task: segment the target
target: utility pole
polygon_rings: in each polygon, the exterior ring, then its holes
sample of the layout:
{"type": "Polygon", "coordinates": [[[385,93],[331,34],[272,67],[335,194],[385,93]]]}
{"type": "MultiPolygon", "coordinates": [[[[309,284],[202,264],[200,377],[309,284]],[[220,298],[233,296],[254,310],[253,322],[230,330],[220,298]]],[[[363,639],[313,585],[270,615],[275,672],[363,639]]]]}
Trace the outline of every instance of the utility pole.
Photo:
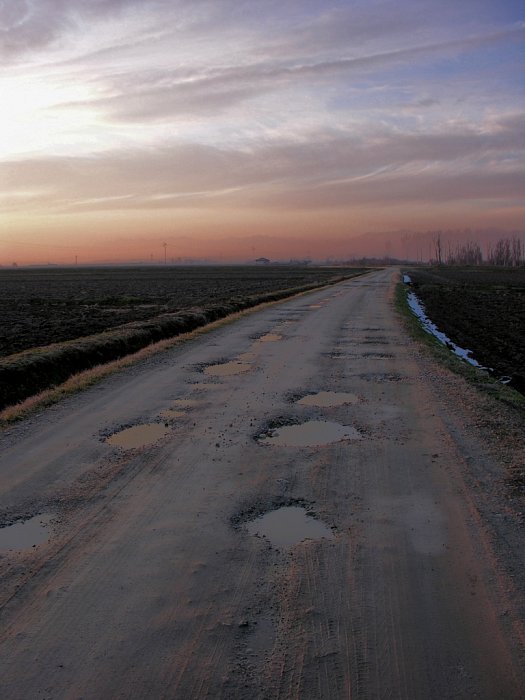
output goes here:
{"type": "Polygon", "coordinates": [[[164,264],[167,264],[167,248],[168,244],[165,242],[163,243],[164,251],[164,264]]]}

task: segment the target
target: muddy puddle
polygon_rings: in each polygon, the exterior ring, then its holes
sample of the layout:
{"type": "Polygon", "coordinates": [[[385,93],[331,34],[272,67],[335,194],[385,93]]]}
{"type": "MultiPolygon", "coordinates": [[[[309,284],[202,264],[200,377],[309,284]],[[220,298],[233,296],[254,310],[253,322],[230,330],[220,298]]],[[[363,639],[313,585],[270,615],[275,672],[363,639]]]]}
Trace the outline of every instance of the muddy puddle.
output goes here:
{"type": "Polygon", "coordinates": [[[256,353],[251,351],[248,351],[239,355],[238,356],[238,360],[236,361],[243,363],[248,363],[253,362],[256,358],[257,357],[256,353]]]}
{"type": "Polygon", "coordinates": [[[160,423],[137,425],[115,433],[107,438],[106,441],[110,445],[119,447],[123,449],[135,449],[152,445],[170,432],[170,428],[160,423]]]}
{"type": "Polygon", "coordinates": [[[187,415],[184,411],[180,410],[172,409],[166,409],[159,414],[161,418],[169,420],[175,419],[183,417],[187,415]]]}
{"type": "Polygon", "coordinates": [[[289,548],[305,540],[333,539],[334,534],[326,525],[309,515],[303,507],[295,506],[285,506],[265,514],[250,522],[246,526],[250,534],[266,538],[274,547],[289,548]]]}
{"type": "Polygon", "coordinates": [[[38,545],[48,541],[51,535],[50,528],[50,523],[55,516],[52,514],[42,514],[22,522],[18,522],[0,529],[0,551],[17,550],[24,550],[38,545]]]}
{"type": "Polygon", "coordinates": [[[204,373],[210,376],[215,376],[220,377],[237,375],[249,371],[251,367],[251,365],[244,362],[232,361],[208,366],[204,369],[204,373]]]}
{"type": "Polygon", "coordinates": [[[355,394],[344,392],[321,391],[315,394],[305,396],[296,402],[302,406],[325,407],[335,407],[350,404],[354,404],[358,402],[358,396],[355,394]]]}
{"type": "Polygon", "coordinates": [[[258,339],[260,343],[261,342],[276,342],[281,340],[283,336],[277,333],[266,333],[266,334],[262,336],[258,339]]]}
{"type": "Polygon", "coordinates": [[[323,304],[312,304],[307,308],[312,309],[318,309],[322,308],[323,304]]]}
{"type": "Polygon", "coordinates": [[[347,439],[360,439],[361,435],[355,428],[330,421],[311,420],[299,425],[290,425],[281,427],[273,430],[267,435],[258,439],[261,444],[291,447],[305,447],[318,446],[332,443],[347,439]]]}

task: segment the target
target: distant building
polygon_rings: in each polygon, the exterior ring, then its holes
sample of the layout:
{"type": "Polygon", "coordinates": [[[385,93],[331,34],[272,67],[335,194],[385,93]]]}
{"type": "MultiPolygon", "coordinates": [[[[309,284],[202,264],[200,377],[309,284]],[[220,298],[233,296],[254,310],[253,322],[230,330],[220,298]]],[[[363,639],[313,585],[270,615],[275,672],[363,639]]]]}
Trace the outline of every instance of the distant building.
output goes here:
{"type": "Polygon", "coordinates": [[[265,257],[260,257],[255,260],[256,264],[266,265],[270,264],[271,261],[267,258],[265,257]]]}

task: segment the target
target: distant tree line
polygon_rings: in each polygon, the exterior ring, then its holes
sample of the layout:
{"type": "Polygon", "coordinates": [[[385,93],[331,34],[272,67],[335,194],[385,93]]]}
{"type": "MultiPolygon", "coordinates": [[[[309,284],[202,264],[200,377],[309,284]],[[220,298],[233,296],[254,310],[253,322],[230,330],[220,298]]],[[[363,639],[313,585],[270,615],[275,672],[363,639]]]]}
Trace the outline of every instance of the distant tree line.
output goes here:
{"type": "Polygon", "coordinates": [[[441,231],[432,233],[432,240],[434,252],[434,262],[440,265],[442,264],[464,266],[490,265],[494,266],[515,267],[525,265],[525,246],[519,236],[515,235],[501,238],[493,244],[489,242],[485,259],[479,242],[469,241],[453,245],[449,242],[445,245],[441,231]]]}

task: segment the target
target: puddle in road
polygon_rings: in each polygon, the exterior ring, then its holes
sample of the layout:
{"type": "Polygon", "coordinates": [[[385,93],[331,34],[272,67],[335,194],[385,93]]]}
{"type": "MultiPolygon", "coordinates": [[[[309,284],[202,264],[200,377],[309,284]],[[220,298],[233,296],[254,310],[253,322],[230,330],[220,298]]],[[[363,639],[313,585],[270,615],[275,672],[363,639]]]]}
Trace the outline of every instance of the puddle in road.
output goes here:
{"type": "Polygon", "coordinates": [[[257,357],[255,352],[248,351],[238,355],[238,360],[236,360],[242,363],[248,363],[254,361],[257,357]]]}
{"type": "Polygon", "coordinates": [[[204,369],[204,373],[211,376],[216,376],[220,377],[225,376],[231,376],[243,373],[249,371],[251,367],[249,364],[236,361],[231,361],[225,363],[210,365],[204,369]]]}
{"type": "Polygon", "coordinates": [[[159,414],[161,417],[169,420],[178,418],[183,417],[187,415],[184,411],[180,410],[170,409],[166,409],[159,414]]]}
{"type": "Polygon", "coordinates": [[[0,529],[0,551],[15,550],[23,550],[46,542],[50,537],[49,527],[51,520],[55,517],[54,514],[36,515],[31,519],[1,528],[0,529]]]}
{"type": "Polygon", "coordinates": [[[308,539],[332,539],[335,535],[327,526],[307,514],[304,508],[296,506],[285,506],[265,514],[252,521],[247,523],[247,528],[251,535],[257,535],[267,538],[273,546],[288,548],[308,539]]]}
{"type": "Polygon", "coordinates": [[[277,333],[266,333],[266,334],[262,336],[258,339],[260,343],[261,342],[274,342],[278,341],[282,339],[282,335],[281,335],[277,333]]]}
{"type": "Polygon", "coordinates": [[[359,400],[356,394],[342,392],[322,391],[315,394],[308,395],[300,399],[297,403],[304,406],[325,407],[334,407],[349,404],[356,404],[359,400]]]}
{"type": "Polygon", "coordinates": [[[259,439],[260,443],[280,446],[297,447],[319,446],[340,441],[346,439],[360,439],[361,435],[355,428],[334,422],[328,421],[311,420],[299,425],[291,425],[285,426],[272,430],[270,434],[259,439]]]}
{"type": "Polygon", "coordinates": [[[158,423],[137,425],[115,433],[107,438],[106,442],[114,446],[120,447],[124,449],[131,449],[148,446],[153,444],[170,432],[170,428],[158,423]]]}
{"type": "Polygon", "coordinates": [[[312,304],[307,308],[312,309],[317,309],[322,308],[323,304],[312,304]]]}

